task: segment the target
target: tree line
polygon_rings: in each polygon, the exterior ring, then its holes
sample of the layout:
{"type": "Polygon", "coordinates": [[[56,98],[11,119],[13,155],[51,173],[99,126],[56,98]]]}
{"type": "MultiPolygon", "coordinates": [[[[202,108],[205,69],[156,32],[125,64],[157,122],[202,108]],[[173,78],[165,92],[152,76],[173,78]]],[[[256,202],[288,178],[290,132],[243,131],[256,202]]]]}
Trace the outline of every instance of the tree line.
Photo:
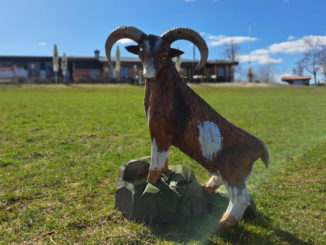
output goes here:
{"type": "Polygon", "coordinates": [[[312,74],[314,81],[315,86],[317,83],[317,77],[318,73],[322,73],[324,77],[324,81],[326,82],[326,45],[321,42],[320,39],[315,39],[307,37],[303,41],[307,51],[303,54],[303,56],[297,63],[297,67],[293,68],[292,73],[296,75],[303,75],[304,70],[305,70],[311,74],[312,74]]]}
{"type": "MultiPolygon", "coordinates": [[[[303,41],[302,47],[304,51],[301,59],[298,60],[295,67],[293,67],[291,71],[293,75],[298,75],[303,76],[305,71],[311,74],[313,78],[314,84],[317,85],[318,74],[322,74],[324,82],[326,84],[326,46],[319,38],[306,37],[303,41]]],[[[277,72],[272,62],[259,66],[254,73],[254,81],[269,83],[274,82],[274,76],[277,72]]],[[[236,61],[240,51],[239,45],[232,40],[224,45],[224,49],[223,53],[225,57],[233,61],[236,61]]],[[[245,73],[239,65],[236,69],[239,74],[246,77],[245,73]]]]}

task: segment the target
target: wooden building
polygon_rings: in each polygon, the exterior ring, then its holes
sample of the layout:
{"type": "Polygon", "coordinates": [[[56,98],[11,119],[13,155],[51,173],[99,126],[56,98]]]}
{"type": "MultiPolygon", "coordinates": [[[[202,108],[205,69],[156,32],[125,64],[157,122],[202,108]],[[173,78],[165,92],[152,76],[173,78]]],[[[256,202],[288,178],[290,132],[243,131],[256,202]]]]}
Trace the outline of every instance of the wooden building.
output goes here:
{"type": "MultiPolygon", "coordinates": [[[[6,74],[6,80],[30,82],[36,80],[40,81],[45,80],[51,81],[54,76],[52,68],[52,56],[0,56],[0,72],[0,81],[1,79],[1,73],[6,74]]],[[[97,51],[94,57],[80,57],[68,56],[68,70],[66,79],[75,82],[96,82],[96,80],[107,79],[112,79],[114,76],[114,70],[108,66],[107,59],[104,57],[100,57],[97,51]]],[[[189,59],[180,59],[180,66],[181,68],[180,73],[186,81],[232,82],[234,78],[234,68],[238,63],[238,62],[226,60],[208,60],[205,67],[199,71],[194,71],[197,62],[189,59]]],[[[120,57],[121,67],[121,78],[123,79],[130,78],[142,80],[142,64],[138,57],[120,57]]],[[[58,75],[62,78],[62,73],[60,70],[58,75]]],[[[113,57],[113,65],[115,65],[115,60],[113,57]]],[[[58,63],[61,64],[61,58],[58,63]]]]}
{"type": "Polygon", "coordinates": [[[292,85],[305,85],[309,86],[309,84],[311,77],[309,76],[301,76],[295,75],[297,76],[284,76],[280,79],[283,79],[281,80],[288,83],[292,85]]]}
{"type": "Polygon", "coordinates": [[[199,71],[195,72],[193,68],[197,65],[197,62],[193,62],[193,60],[187,59],[181,59],[181,65],[180,65],[182,70],[181,73],[186,78],[190,81],[193,77],[197,77],[207,80],[205,81],[218,82],[232,82],[234,79],[234,67],[239,64],[238,63],[237,61],[225,60],[208,60],[206,63],[205,67],[199,71]]]}

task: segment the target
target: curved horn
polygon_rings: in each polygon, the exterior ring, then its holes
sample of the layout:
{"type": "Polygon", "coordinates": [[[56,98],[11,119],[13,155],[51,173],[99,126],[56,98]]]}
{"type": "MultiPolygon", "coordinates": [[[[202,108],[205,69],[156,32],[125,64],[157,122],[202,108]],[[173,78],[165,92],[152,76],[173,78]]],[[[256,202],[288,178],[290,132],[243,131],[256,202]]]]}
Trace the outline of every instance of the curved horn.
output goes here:
{"type": "Polygon", "coordinates": [[[105,46],[105,50],[108,61],[111,67],[113,66],[111,60],[111,50],[114,43],[123,38],[128,38],[138,43],[140,40],[145,34],[145,33],[138,29],[134,27],[130,26],[120,26],[111,32],[108,36],[106,40],[105,46]]]}
{"type": "Polygon", "coordinates": [[[198,33],[191,29],[187,28],[174,28],[167,31],[161,35],[161,37],[167,40],[170,44],[175,41],[180,39],[187,40],[195,44],[198,48],[200,52],[201,57],[200,61],[195,68],[197,70],[203,68],[207,60],[208,54],[208,49],[205,41],[204,40],[198,33]]]}

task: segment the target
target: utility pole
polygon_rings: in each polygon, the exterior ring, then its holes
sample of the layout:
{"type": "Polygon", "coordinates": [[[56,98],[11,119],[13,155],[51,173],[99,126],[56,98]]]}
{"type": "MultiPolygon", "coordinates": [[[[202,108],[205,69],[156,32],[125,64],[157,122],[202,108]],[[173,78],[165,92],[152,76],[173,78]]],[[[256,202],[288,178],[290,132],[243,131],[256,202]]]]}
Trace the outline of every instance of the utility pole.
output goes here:
{"type": "Polygon", "coordinates": [[[251,23],[249,23],[248,28],[248,34],[249,38],[248,47],[249,56],[248,65],[248,74],[247,72],[248,77],[248,81],[251,82],[253,81],[253,74],[251,64],[251,23]]]}
{"type": "Polygon", "coordinates": [[[195,74],[195,70],[194,70],[196,59],[196,49],[194,44],[193,47],[193,60],[192,71],[193,75],[192,73],[192,79],[195,74]]]}

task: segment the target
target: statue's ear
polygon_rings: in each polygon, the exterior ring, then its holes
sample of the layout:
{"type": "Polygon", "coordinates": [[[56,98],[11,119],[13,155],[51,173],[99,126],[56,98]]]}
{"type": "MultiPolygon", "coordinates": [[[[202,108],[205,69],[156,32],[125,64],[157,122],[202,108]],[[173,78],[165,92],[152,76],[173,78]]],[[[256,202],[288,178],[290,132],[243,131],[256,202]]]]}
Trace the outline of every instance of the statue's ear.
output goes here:
{"type": "Polygon", "coordinates": [[[131,46],[127,46],[125,47],[128,52],[138,55],[139,53],[139,45],[129,45],[131,46]]]}
{"type": "Polygon", "coordinates": [[[170,58],[174,58],[174,57],[182,55],[184,52],[180,50],[172,48],[170,48],[169,55],[170,58]]]}

